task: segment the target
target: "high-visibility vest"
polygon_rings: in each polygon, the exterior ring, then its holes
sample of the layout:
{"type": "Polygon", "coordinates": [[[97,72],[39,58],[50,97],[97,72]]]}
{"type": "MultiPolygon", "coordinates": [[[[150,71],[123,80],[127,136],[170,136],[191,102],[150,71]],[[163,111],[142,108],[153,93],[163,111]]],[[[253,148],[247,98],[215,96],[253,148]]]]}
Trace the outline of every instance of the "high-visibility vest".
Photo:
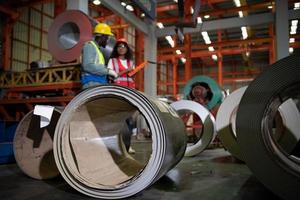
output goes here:
{"type": "MultiPolygon", "coordinates": [[[[81,77],[81,83],[84,84],[85,84],[91,81],[96,82],[98,82],[102,84],[107,84],[107,76],[105,75],[99,75],[93,74],[86,72],[84,72],[81,77]]],[[[87,43],[89,43],[95,48],[97,56],[95,57],[94,64],[105,64],[105,60],[103,55],[94,41],[90,41],[87,43]]]]}
{"type": "MultiPolygon", "coordinates": [[[[126,74],[123,74],[114,81],[115,83],[116,84],[132,88],[135,88],[135,83],[133,79],[126,74]]],[[[133,66],[133,62],[131,60],[127,60],[127,68],[124,66],[122,64],[120,60],[121,59],[116,58],[112,58],[112,62],[113,68],[116,73],[120,73],[121,72],[128,69],[128,68],[133,66]]]]}

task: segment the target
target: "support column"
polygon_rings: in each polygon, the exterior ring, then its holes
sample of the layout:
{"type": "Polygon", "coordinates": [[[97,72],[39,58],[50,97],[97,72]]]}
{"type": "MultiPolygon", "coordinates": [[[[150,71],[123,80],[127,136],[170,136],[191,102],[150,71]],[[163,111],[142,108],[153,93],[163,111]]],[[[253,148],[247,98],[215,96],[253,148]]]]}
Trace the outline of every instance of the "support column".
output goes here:
{"type": "Polygon", "coordinates": [[[7,19],[5,24],[4,27],[3,31],[3,35],[2,40],[3,38],[2,56],[2,60],[3,70],[5,71],[9,71],[11,67],[10,57],[11,53],[11,38],[13,27],[13,25],[14,21],[10,19],[7,19]]]}
{"type": "Polygon", "coordinates": [[[80,10],[86,14],[88,14],[88,1],[86,0],[67,0],[67,10],[80,10]]]}
{"type": "Polygon", "coordinates": [[[272,24],[270,25],[269,26],[269,34],[271,39],[270,43],[269,56],[269,64],[273,64],[275,62],[276,54],[275,56],[276,52],[275,47],[276,46],[275,42],[274,33],[274,25],[272,24]]]}
{"type": "Polygon", "coordinates": [[[173,69],[173,96],[176,97],[177,93],[177,89],[178,91],[177,86],[177,60],[174,56],[172,59],[173,69]]]}
{"type": "Polygon", "coordinates": [[[185,66],[185,80],[186,82],[191,79],[192,75],[192,70],[191,53],[191,35],[189,34],[185,34],[184,48],[186,61],[185,66]]]}
{"type": "MultiPolygon", "coordinates": [[[[151,61],[153,62],[157,62],[157,38],[155,34],[155,23],[149,20],[148,33],[149,34],[145,35],[144,55],[145,60],[151,61]]],[[[152,96],[156,97],[157,95],[157,66],[156,64],[148,63],[147,67],[145,68],[144,79],[144,88],[145,88],[144,92],[149,95],[152,96]]]]}
{"type": "Polygon", "coordinates": [[[54,17],[58,16],[60,14],[66,10],[66,0],[55,0],[54,3],[54,17]]]}
{"type": "MultiPolygon", "coordinates": [[[[218,62],[218,82],[219,86],[221,86],[222,88],[223,84],[223,69],[222,60],[221,47],[219,44],[217,52],[218,62]]],[[[222,33],[219,29],[218,34],[218,43],[221,43],[222,37],[222,33]]]]}
{"type": "MultiPolygon", "coordinates": [[[[141,31],[137,30],[136,29],[135,46],[135,65],[137,66],[141,64],[144,60],[143,50],[140,48],[144,46],[144,35],[141,31]]],[[[140,91],[144,91],[144,85],[143,87],[144,79],[144,70],[142,69],[141,71],[136,74],[135,79],[136,89],[140,91]]]]}
{"type": "Polygon", "coordinates": [[[279,60],[289,55],[289,32],[288,13],[288,1],[278,0],[276,0],[276,7],[275,18],[276,38],[276,50],[277,60],[279,60]]]}

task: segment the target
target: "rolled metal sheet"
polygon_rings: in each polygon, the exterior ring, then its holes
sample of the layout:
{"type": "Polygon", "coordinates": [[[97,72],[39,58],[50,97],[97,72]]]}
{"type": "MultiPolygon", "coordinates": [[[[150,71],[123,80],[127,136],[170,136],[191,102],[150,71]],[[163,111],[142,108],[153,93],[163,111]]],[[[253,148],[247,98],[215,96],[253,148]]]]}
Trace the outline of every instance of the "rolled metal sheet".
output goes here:
{"type": "MultiPolygon", "coordinates": [[[[272,191],[284,199],[299,199],[300,171],[300,163],[299,142],[293,153],[289,153],[279,145],[279,143],[274,139],[273,128],[273,122],[279,107],[282,103],[291,98],[296,102],[299,102],[300,90],[300,57],[298,53],[294,55],[287,57],[275,63],[269,67],[253,81],[249,85],[242,98],[237,113],[237,139],[238,143],[241,148],[242,155],[247,165],[253,172],[256,177],[267,187],[272,191]]],[[[299,134],[299,129],[297,133],[299,134]]]]}
{"type": "MultiPolygon", "coordinates": [[[[74,188],[80,192],[89,196],[105,199],[118,199],[131,196],[143,190],[152,184],[178,163],[183,156],[186,148],[185,128],[183,123],[175,110],[171,108],[168,104],[143,94],[135,90],[124,87],[108,85],[87,89],[77,95],[67,106],[64,110],[59,120],[55,131],[54,146],[55,161],[60,172],[66,181],[74,188]],[[145,118],[151,134],[150,153],[145,162],[141,162],[131,154],[126,151],[122,138],[122,131],[124,126],[124,122],[138,110],[145,118]]],[[[146,149],[146,143],[141,145],[146,149]]]]}
{"type": "Polygon", "coordinates": [[[48,33],[48,49],[52,56],[57,60],[63,62],[70,62],[75,60],[80,57],[82,47],[85,42],[92,39],[92,34],[93,26],[92,22],[88,16],[84,13],[78,10],[67,10],[56,17],[50,27],[48,33]]]}
{"type": "Polygon", "coordinates": [[[203,126],[203,128],[201,136],[199,140],[194,144],[190,145],[188,144],[186,149],[185,156],[194,156],[204,151],[213,140],[216,134],[215,120],[213,116],[205,107],[200,104],[193,101],[187,100],[182,100],[172,103],[171,106],[178,112],[184,110],[191,111],[198,115],[202,122],[203,126]]]}
{"type": "Polygon", "coordinates": [[[210,88],[212,93],[212,97],[210,101],[208,102],[207,106],[209,110],[213,108],[217,105],[221,103],[223,98],[223,95],[221,90],[217,83],[216,84],[215,80],[209,77],[205,76],[195,76],[187,82],[187,83],[184,87],[183,93],[185,98],[188,99],[189,94],[191,90],[191,86],[195,83],[198,82],[202,82],[208,84],[209,88],[210,88]]]}
{"type": "MultiPolygon", "coordinates": [[[[216,119],[216,128],[218,136],[224,146],[232,155],[240,160],[244,160],[241,154],[240,148],[237,142],[236,129],[236,117],[238,106],[243,95],[247,88],[246,86],[236,90],[226,97],[219,108],[216,119]]],[[[283,129],[279,130],[275,132],[275,136],[277,141],[286,151],[290,153],[295,147],[299,138],[297,135],[297,131],[300,130],[300,123],[295,123],[295,119],[300,119],[300,115],[296,106],[296,105],[291,98],[281,104],[278,109],[282,122],[283,129]],[[297,139],[294,140],[295,135],[297,139]]]]}
{"type": "Polygon", "coordinates": [[[19,123],[15,133],[13,144],[15,158],[17,164],[24,173],[29,176],[36,179],[48,179],[53,178],[59,175],[59,172],[56,166],[53,153],[53,140],[56,124],[63,109],[59,108],[54,108],[54,109],[50,123],[47,127],[40,128],[40,116],[34,115],[32,110],[23,117],[23,118],[19,123]]]}
{"type": "Polygon", "coordinates": [[[216,129],[218,137],[221,141],[225,148],[235,157],[241,160],[243,159],[241,154],[239,145],[237,144],[236,137],[236,112],[241,99],[247,87],[243,87],[236,90],[226,97],[220,106],[216,117],[216,129]]]}

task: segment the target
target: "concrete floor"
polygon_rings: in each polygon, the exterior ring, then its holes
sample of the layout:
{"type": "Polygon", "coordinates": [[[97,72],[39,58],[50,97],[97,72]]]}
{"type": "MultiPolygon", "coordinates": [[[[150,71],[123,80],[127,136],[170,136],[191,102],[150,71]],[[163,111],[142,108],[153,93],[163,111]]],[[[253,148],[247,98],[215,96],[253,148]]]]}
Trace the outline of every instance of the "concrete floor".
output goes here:
{"type": "MultiPolygon", "coordinates": [[[[173,169],[165,176],[149,188],[134,196],[126,199],[141,200],[203,200],[263,200],[267,199],[278,200],[280,199],[266,188],[254,177],[245,164],[237,162],[227,152],[222,149],[216,149],[212,150],[207,150],[195,157],[189,158],[185,158],[173,169]]],[[[6,165],[0,165],[0,199],[3,200],[63,200],[79,200],[96,199],[84,195],[78,192],[66,183],[62,177],[44,181],[35,180],[26,176],[21,172],[16,164],[10,164],[6,165]]]]}

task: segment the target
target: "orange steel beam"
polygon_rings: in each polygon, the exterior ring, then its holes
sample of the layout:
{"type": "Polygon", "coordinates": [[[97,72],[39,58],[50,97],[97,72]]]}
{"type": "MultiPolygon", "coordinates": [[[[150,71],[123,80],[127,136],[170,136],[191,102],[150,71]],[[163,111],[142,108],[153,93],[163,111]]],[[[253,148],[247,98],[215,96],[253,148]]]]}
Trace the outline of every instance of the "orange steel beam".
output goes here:
{"type": "MultiPolygon", "coordinates": [[[[142,63],[144,59],[143,48],[144,50],[144,34],[140,31],[136,30],[135,44],[135,63],[138,64],[142,63]]],[[[136,88],[137,90],[144,91],[144,84],[143,86],[144,80],[144,70],[141,70],[140,72],[136,74],[135,78],[136,88]]]]}
{"type": "Polygon", "coordinates": [[[21,14],[17,11],[11,8],[6,6],[0,5],[0,12],[4,13],[10,16],[10,18],[15,19],[17,19],[20,15],[21,14]]]}
{"type": "MultiPolygon", "coordinates": [[[[215,9],[211,11],[202,12],[198,15],[202,17],[206,15],[215,16],[223,15],[224,14],[237,13],[240,11],[254,11],[259,9],[266,8],[266,10],[268,6],[271,5],[271,2],[262,2],[264,3],[259,3],[251,5],[243,6],[239,7],[235,7],[224,9],[215,9]]],[[[176,17],[170,17],[166,18],[158,18],[157,21],[164,23],[174,23],[178,21],[178,18],[176,17]]]]}
{"type": "MultiPolygon", "coordinates": [[[[220,46],[218,46],[217,54],[218,60],[218,84],[221,86],[223,86],[223,72],[222,57],[221,50],[222,50],[220,46]]],[[[222,34],[222,33],[219,29],[218,34],[218,42],[221,42],[222,34]]]]}
{"type": "MultiPolygon", "coordinates": [[[[254,47],[242,49],[230,48],[223,49],[219,52],[223,55],[228,55],[239,54],[243,53],[247,51],[251,52],[255,52],[268,51],[269,49],[269,45],[265,45],[258,47],[254,47]]],[[[195,51],[191,53],[191,57],[193,58],[197,58],[206,57],[210,56],[214,54],[214,52],[210,52],[206,50],[203,50],[199,51],[195,51]]],[[[183,56],[183,55],[163,54],[165,55],[157,54],[159,55],[158,58],[159,61],[164,60],[171,60],[174,56],[178,58],[184,57],[183,56]]],[[[296,46],[295,44],[293,45],[293,44],[289,46],[296,46]]]]}
{"type": "Polygon", "coordinates": [[[5,25],[4,24],[3,35],[2,41],[3,40],[2,58],[2,62],[3,70],[5,71],[9,71],[11,66],[10,56],[11,52],[11,38],[13,26],[15,22],[15,20],[11,19],[7,19],[7,21],[5,25]]]}
{"type": "MultiPolygon", "coordinates": [[[[184,49],[186,62],[185,65],[185,81],[189,80],[191,77],[192,71],[191,54],[191,34],[185,34],[184,37],[184,49]]],[[[194,4],[194,0],[185,0],[184,5],[184,13],[185,17],[184,18],[185,22],[191,22],[192,18],[191,16],[190,9],[193,5],[194,4]]]]}
{"type": "Polygon", "coordinates": [[[54,17],[58,16],[60,14],[66,10],[66,0],[55,0],[54,3],[54,17]]]}
{"type": "Polygon", "coordinates": [[[24,86],[8,88],[6,90],[9,92],[26,92],[43,91],[50,90],[67,89],[74,89],[81,88],[81,83],[77,82],[74,82],[70,83],[63,83],[55,84],[40,86],[24,86]]]}
{"type": "Polygon", "coordinates": [[[176,58],[174,57],[172,58],[173,70],[173,83],[172,81],[173,89],[173,96],[176,96],[178,88],[177,90],[177,65],[176,58]]]}
{"type": "Polygon", "coordinates": [[[275,41],[274,32],[274,25],[272,24],[270,25],[269,26],[269,34],[272,39],[270,45],[271,43],[269,54],[269,64],[270,64],[274,63],[276,59],[276,55],[275,46],[276,45],[275,41]]]}
{"type": "MultiPolygon", "coordinates": [[[[192,50],[201,49],[206,49],[210,46],[218,46],[222,47],[231,46],[239,46],[243,44],[249,44],[266,43],[270,43],[272,40],[271,36],[267,38],[260,38],[241,40],[234,40],[220,41],[209,44],[210,45],[204,44],[193,44],[192,46],[192,50]]],[[[159,48],[158,51],[159,53],[157,54],[169,53],[173,52],[173,48],[159,48]]],[[[178,46],[176,48],[182,51],[184,51],[184,46],[178,46]]],[[[300,34],[297,36],[300,37],[300,34]]]]}
{"type": "MultiPolygon", "coordinates": [[[[177,4],[173,3],[175,4],[171,4],[162,6],[158,6],[156,10],[157,13],[162,12],[173,10],[177,10],[178,8],[177,4]]],[[[230,0],[210,0],[208,1],[204,1],[200,2],[204,5],[205,4],[213,4],[225,2],[232,1],[230,0]]]]}
{"type": "Polygon", "coordinates": [[[19,99],[0,99],[0,106],[5,105],[22,104],[42,103],[54,103],[67,102],[71,101],[74,97],[75,96],[63,96],[59,97],[55,97],[39,98],[19,99]]]}
{"type": "Polygon", "coordinates": [[[3,70],[5,71],[9,71],[10,69],[10,60],[11,42],[11,37],[13,26],[13,25],[20,15],[20,13],[8,7],[0,5],[0,12],[2,12],[8,15],[9,16],[6,20],[6,22],[3,29],[3,34],[2,39],[1,37],[3,43],[2,54],[2,61],[3,70]]]}
{"type": "Polygon", "coordinates": [[[185,79],[186,81],[190,79],[191,79],[192,75],[191,77],[192,71],[192,66],[191,51],[192,53],[191,48],[191,35],[189,34],[185,34],[185,40],[184,44],[185,54],[186,61],[185,66],[185,79]]]}

